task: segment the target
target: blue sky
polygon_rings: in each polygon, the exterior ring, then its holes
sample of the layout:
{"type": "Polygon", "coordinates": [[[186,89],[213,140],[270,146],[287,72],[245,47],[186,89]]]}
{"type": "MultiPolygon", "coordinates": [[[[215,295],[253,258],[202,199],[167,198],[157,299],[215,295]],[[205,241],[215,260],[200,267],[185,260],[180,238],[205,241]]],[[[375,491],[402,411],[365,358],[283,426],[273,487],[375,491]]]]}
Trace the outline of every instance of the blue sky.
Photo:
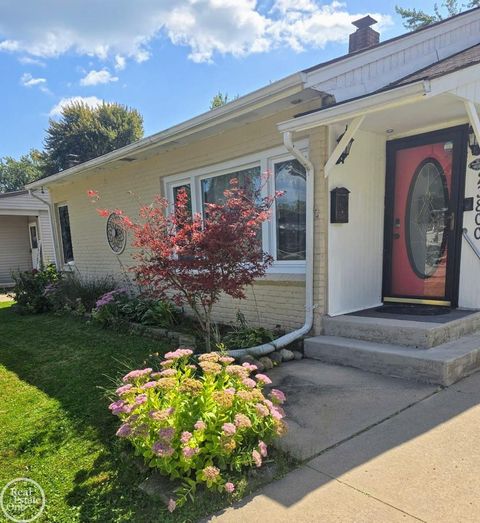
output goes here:
{"type": "MultiPolygon", "coordinates": [[[[219,91],[242,95],[294,72],[346,53],[346,39],[353,28],[350,24],[358,15],[379,14],[382,41],[405,31],[394,11],[395,1],[385,0],[326,2],[311,0],[124,0],[22,0],[18,2],[0,1],[0,58],[2,113],[0,132],[0,155],[18,156],[33,147],[41,148],[49,117],[55,117],[61,104],[73,97],[81,97],[92,103],[102,100],[119,102],[138,109],[144,117],[145,135],[151,134],[207,110],[212,96],[219,91]]],[[[433,2],[404,1],[402,5],[432,10],[433,2]]]]}

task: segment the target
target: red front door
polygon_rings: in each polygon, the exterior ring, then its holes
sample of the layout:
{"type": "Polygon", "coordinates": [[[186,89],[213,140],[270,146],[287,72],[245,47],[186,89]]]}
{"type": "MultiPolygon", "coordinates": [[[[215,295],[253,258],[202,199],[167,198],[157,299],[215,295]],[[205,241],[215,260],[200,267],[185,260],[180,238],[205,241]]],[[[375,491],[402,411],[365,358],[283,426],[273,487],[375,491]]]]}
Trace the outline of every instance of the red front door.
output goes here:
{"type": "Polygon", "coordinates": [[[455,132],[445,132],[441,134],[437,133],[390,143],[389,165],[387,175],[387,189],[390,193],[387,199],[386,220],[386,256],[384,301],[402,301],[438,303],[444,305],[450,304],[452,300],[452,261],[454,257],[455,239],[458,229],[456,222],[458,195],[457,168],[461,142],[455,132]]]}

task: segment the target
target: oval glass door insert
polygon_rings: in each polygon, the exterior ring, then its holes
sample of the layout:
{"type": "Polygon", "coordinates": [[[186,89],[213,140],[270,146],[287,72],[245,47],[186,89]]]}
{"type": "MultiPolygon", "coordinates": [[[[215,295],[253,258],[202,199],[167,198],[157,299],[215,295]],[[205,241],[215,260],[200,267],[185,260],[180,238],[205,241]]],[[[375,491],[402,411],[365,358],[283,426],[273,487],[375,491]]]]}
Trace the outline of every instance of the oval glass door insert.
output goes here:
{"type": "Polygon", "coordinates": [[[433,158],[428,158],[419,165],[410,185],[408,197],[405,228],[406,234],[406,246],[409,260],[412,268],[417,275],[422,278],[427,278],[431,277],[442,260],[447,242],[447,238],[449,199],[447,181],[442,168],[438,161],[433,158]]]}

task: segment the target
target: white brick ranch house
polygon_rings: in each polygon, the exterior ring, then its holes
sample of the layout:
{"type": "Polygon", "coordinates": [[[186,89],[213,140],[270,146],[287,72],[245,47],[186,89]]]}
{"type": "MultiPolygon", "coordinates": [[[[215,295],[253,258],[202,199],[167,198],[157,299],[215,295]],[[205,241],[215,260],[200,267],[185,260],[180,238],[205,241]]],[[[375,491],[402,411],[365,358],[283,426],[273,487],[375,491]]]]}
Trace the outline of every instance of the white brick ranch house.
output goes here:
{"type": "MultiPolygon", "coordinates": [[[[131,248],[112,250],[107,239],[104,220],[95,214],[85,195],[91,187],[102,193],[102,206],[124,208],[133,215],[137,205],[128,194],[132,189],[141,201],[149,202],[160,192],[172,201],[178,187],[190,187],[193,211],[201,211],[204,202],[214,201],[232,176],[257,176],[268,168],[274,173],[268,191],[283,189],[287,194],[277,203],[272,220],[263,227],[263,247],[276,259],[266,278],[255,283],[244,303],[224,298],[215,311],[217,321],[232,321],[239,307],[251,323],[312,334],[329,333],[350,338],[355,336],[340,321],[400,322],[403,304],[444,308],[459,316],[480,308],[480,122],[478,111],[480,100],[480,9],[473,9],[449,19],[380,43],[370,16],[356,22],[348,54],[291,75],[225,105],[132,144],[27,186],[32,193],[48,187],[56,213],[55,225],[64,263],[74,263],[81,273],[119,273],[121,266],[130,264],[131,248]],[[397,308],[385,313],[380,309],[387,304],[397,304],[397,308]]],[[[459,336],[478,328],[470,314],[471,327],[463,326],[459,336]]],[[[378,342],[365,334],[363,341],[378,342]]]]}

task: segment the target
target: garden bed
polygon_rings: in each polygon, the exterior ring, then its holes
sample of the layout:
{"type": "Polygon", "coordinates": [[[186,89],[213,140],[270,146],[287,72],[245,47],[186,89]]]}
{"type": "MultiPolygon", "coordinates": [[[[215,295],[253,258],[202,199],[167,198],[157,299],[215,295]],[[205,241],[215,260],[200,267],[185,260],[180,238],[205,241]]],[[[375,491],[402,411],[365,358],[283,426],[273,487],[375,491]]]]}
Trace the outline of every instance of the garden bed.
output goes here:
{"type": "MultiPolygon", "coordinates": [[[[4,405],[0,412],[0,456],[1,462],[0,485],[16,477],[27,475],[42,485],[47,497],[46,519],[53,521],[125,522],[182,521],[195,521],[225,507],[230,502],[222,493],[205,493],[172,514],[166,513],[164,501],[158,497],[152,497],[139,488],[152,473],[135,465],[137,461],[127,444],[113,437],[119,423],[107,409],[108,404],[103,387],[111,387],[110,379],[116,378],[128,369],[142,366],[153,352],[164,353],[173,346],[169,341],[126,336],[109,329],[105,330],[71,317],[48,314],[19,316],[11,311],[7,302],[0,305],[0,396],[4,405]]],[[[282,455],[277,455],[275,477],[282,475],[292,464],[282,455]]],[[[237,498],[258,484],[238,483],[237,498]]],[[[260,479],[263,483],[272,479],[271,475],[260,479]]]]}

